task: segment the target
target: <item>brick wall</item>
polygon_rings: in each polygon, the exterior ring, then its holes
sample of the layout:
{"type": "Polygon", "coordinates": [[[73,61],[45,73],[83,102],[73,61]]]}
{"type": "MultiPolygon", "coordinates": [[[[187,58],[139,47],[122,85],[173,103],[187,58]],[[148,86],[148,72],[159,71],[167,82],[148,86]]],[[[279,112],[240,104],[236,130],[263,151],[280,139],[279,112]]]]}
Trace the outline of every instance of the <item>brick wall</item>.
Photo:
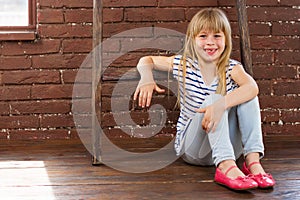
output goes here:
{"type": "MultiPolygon", "coordinates": [[[[81,64],[92,48],[92,0],[38,0],[38,38],[34,41],[0,41],[0,139],[52,139],[56,138],[63,139],[76,138],[77,134],[73,122],[71,101],[73,85],[76,74],[81,64]]],[[[254,76],[260,88],[260,100],[262,112],[263,129],[264,135],[299,135],[300,104],[299,57],[300,44],[299,40],[300,24],[300,2],[296,0],[252,0],[248,2],[248,14],[253,60],[253,66],[254,76]]],[[[103,0],[103,35],[104,39],[130,29],[144,27],[164,27],[185,33],[186,27],[192,16],[200,9],[207,6],[223,7],[232,23],[234,48],[232,58],[239,59],[239,45],[236,8],[234,0],[204,0],[200,1],[182,0],[103,0]]],[[[107,133],[115,137],[126,136],[120,129],[120,125],[115,122],[111,112],[111,92],[121,76],[136,65],[138,58],[147,54],[169,54],[155,49],[148,50],[142,49],[135,51],[129,52],[114,61],[103,75],[102,92],[102,124],[107,133]]],[[[172,109],[176,98],[172,96],[157,95],[153,101],[161,104],[168,110],[167,123],[159,135],[167,135],[174,134],[176,119],[178,111],[172,109]]],[[[147,130],[141,128],[149,123],[149,117],[147,111],[129,106],[131,110],[125,111],[132,117],[134,122],[140,125],[138,129],[131,126],[122,125],[124,129],[134,129],[139,131],[142,136],[147,130]]],[[[122,43],[115,43],[109,50],[115,52],[122,51],[122,43]]],[[[130,97],[120,95],[120,102],[126,101],[131,105],[130,97]]],[[[131,83],[137,81],[137,74],[133,73],[130,79],[131,83]]],[[[123,113],[117,113],[121,119],[123,113]]]]}

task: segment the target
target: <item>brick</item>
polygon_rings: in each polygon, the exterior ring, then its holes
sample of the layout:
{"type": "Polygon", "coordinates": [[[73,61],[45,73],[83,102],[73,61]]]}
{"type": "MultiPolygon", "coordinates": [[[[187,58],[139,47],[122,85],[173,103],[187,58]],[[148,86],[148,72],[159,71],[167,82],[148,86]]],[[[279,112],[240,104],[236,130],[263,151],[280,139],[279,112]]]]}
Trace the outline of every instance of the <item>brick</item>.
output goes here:
{"type": "Polygon", "coordinates": [[[91,136],[91,134],[92,130],[90,129],[72,129],[69,131],[69,135],[70,139],[81,139],[83,142],[88,141],[92,141],[91,136]],[[79,134],[80,132],[80,136],[79,134]]]}
{"type": "MultiPolygon", "coordinates": [[[[178,33],[185,34],[187,29],[188,23],[189,22],[162,22],[164,23],[155,24],[155,27],[162,28],[164,28],[169,29],[173,31],[177,31],[178,33]]],[[[159,29],[155,29],[155,33],[156,35],[160,34],[164,34],[160,32],[159,33],[160,29],[159,29]]]]}
{"type": "MultiPolygon", "coordinates": [[[[93,0],[38,0],[38,37],[36,41],[0,41],[0,117],[5,117],[0,138],[21,139],[61,139],[80,138],[72,121],[71,98],[81,97],[72,102],[73,106],[82,101],[74,112],[80,116],[79,124],[86,133],[90,134],[91,90],[90,79],[91,58],[86,57],[92,48],[93,0]],[[84,75],[79,80],[76,90],[73,92],[74,81],[80,66],[84,75]],[[12,120],[19,120],[21,124],[14,124],[12,120]],[[29,119],[34,116],[34,120],[29,119]]],[[[298,80],[300,72],[299,61],[299,43],[298,0],[254,0],[247,2],[248,22],[251,39],[254,77],[259,85],[262,111],[263,130],[265,135],[299,135],[299,115],[298,80]],[[284,125],[278,125],[279,120],[284,121],[284,125]]],[[[127,38],[142,37],[150,37],[154,34],[162,34],[162,30],[154,29],[146,33],[143,29],[136,29],[133,35],[131,29],[143,27],[162,27],[178,31],[185,34],[188,22],[203,6],[218,6],[224,10],[232,24],[234,49],[231,57],[240,60],[240,51],[236,4],[235,0],[222,1],[162,0],[157,1],[149,0],[103,0],[104,11],[103,40],[119,33],[127,33],[127,38]]],[[[139,76],[136,71],[127,72],[136,66],[138,59],[144,55],[167,55],[164,51],[141,48],[134,52],[126,52],[127,48],[122,47],[123,52],[119,52],[121,46],[111,44],[107,50],[111,52],[104,55],[103,62],[111,64],[102,75],[102,112],[107,116],[111,115],[111,93],[116,87],[116,83],[120,85],[121,91],[114,97],[114,101],[127,103],[132,113],[133,122],[145,125],[149,122],[147,111],[136,106],[132,99],[130,88],[135,89],[139,76]],[[122,77],[126,73],[126,81],[117,81],[122,77]]],[[[170,101],[161,96],[153,96],[152,103],[160,104],[168,110],[168,124],[154,137],[173,137],[176,131],[175,125],[178,115],[178,111],[171,111],[177,98],[172,96],[170,101]]],[[[115,127],[111,127],[105,131],[111,137],[131,138],[124,131],[115,127]]],[[[149,132],[149,128],[128,127],[124,124],[124,129],[146,136],[149,132]]],[[[114,126],[110,118],[105,118],[104,124],[114,126]]],[[[118,116],[123,117],[118,111],[118,116]]]]}
{"type": "Polygon", "coordinates": [[[251,42],[251,48],[254,49],[258,50],[259,49],[278,49],[282,50],[295,49],[300,49],[300,45],[299,40],[298,38],[282,37],[275,36],[269,37],[264,37],[254,36],[250,38],[251,42]]]}
{"type": "MultiPolygon", "coordinates": [[[[121,67],[136,67],[137,64],[139,59],[144,55],[146,54],[142,53],[126,53],[122,54],[120,54],[122,55],[116,58],[118,59],[114,59],[115,57],[109,55],[105,56],[103,60],[106,65],[104,66],[121,67]]],[[[110,69],[105,69],[108,70],[110,69]]]]}
{"type": "MultiPolygon", "coordinates": [[[[201,8],[188,8],[185,12],[186,18],[188,21],[192,21],[191,20],[194,16],[195,14],[201,10],[201,8]]],[[[201,1],[197,1],[195,2],[199,2],[201,1]]]]}
{"type": "Polygon", "coordinates": [[[74,71],[76,70],[66,70],[68,71],[63,71],[62,75],[62,79],[64,83],[74,83],[76,78],[76,76],[78,72],[78,70],[74,71]]]}
{"type": "Polygon", "coordinates": [[[262,51],[263,50],[259,51],[254,51],[256,50],[252,51],[252,54],[253,64],[270,64],[274,63],[275,57],[275,55],[273,51],[264,50],[262,51]]]}
{"type": "Polygon", "coordinates": [[[0,133],[0,140],[7,140],[8,138],[8,132],[6,130],[2,130],[0,133]]]}
{"type": "Polygon", "coordinates": [[[236,1],[234,0],[225,0],[227,1],[222,0],[218,0],[218,5],[221,6],[235,6],[236,5],[236,1]]]}
{"type": "MultiPolygon", "coordinates": [[[[111,98],[107,97],[103,97],[102,95],[101,102],[102,107],[101,108],[103,112],[110,112],[111,110],[111,98]]],[[[116,101],[125,101],[130,102],[130,97],[120,97],[119,96],[120,100],[117,99],[116,101]]],[[[132,107],[130,103],[129,109],[133,108],[132,107]]]]}
{"type": "Polygon", "coordinates": [[[295,135],[300,135],[299,132],[300,124],[296,124],[292,125],[293,124],[276,125],[270,125],[268,124],[263,126],[263,131],[265,134],[266,135],[290,135],[288,136],[295,135]]]}
{"type": "MultiPolygon", "coordinates": [[[[236,8],[235,6],[231,8],[230,7],[228,8],[224,8],[223,10],[225,13],[230,22],[238,22],[238,13],[236,8]]],[[[248,22],[249,24],[249,20],[248,18],[248,22]]]]}
{"type": "Polygon", "coordinates": [[[73,94],[72,94],[73,99],[76,98],[91,98],[92,90],[92,85],[90,84],[83,83],[85,84],[80,83],[78,84],[74,84],[73,94]]]}
{"type": "Polygon", "coordinates": [[[261,81],[256,81],[258,85],[259,89],[259,93],[262,95],[271,95],[272,89],[272,82],[267,80],[259,80],[261,81]]]}
{"type": "Polygon", "coordinates": [[[32,67],[35,69],[68,69],[79,68],[85,59],[87,55],[85,54],[54,54],[50,55],[42,55],[32,56],[32,67]]]}
{"type": "MultiPolygon", "coordinates": [[[[239,37],[239,29],[238,22],[232,21],[230,22],[232,34],[233,40],[235,37],[239,37]]],[[[250,33],[250,30],[249,31],[250,33]]]]}
{"type": "Polygon", "coordinates": [[[238,38],[232,38],[232,48],[233,50],[237,50],[240,51],[240,39],[238,38]]]}
{"type": "Polygon", "coordinates": [[[74,113],[74,123],[76,124],[76,128],[83,129],[91,129],[93,127],[92,122],[92,115],[90,114],[77,114],[75,115],[74,113]]]}
{"type": "Polygon", "coordinates": [[[142,7],[157,6],[157,2],[152,0],[119,0],[102,0],[103,7],[142,7]]]}
{"type": "Polygon", "coordinates": [[[140,22],[149,21],[181,21],[185,20],[185,18],[184,9],[174,8],[143,8],[139,9],[127,8],[129,9],[125,9],[125,21],[133,22],[142,21],[140,22]]]}
{"type": "Polygon", "coordinates": [[[130,133],[132,129],[127,127],[122,127],[122,129],[120,128],[104,128],[103,131],[108,138],[112,138],[112,139],[116,138],[120,138],[129,139],[132,137],[128,134],[126,133],[130,133]]]}
{"type": "Polygon", "coordinates": [[[281,7],[251,7],[247,9],[248,17],[249,20],[254,21],[297,21],[300,14],[300,10],[295,8],[281,7]]]}
{"type": "MultiPolygon", "coordinates": [[[[145,127],[138,127],[134,128],[122,127],[122,129],[120,128],[104,128],[103,130],[107,137],[112,139],[117,138],[122,138],[127,139],[135,137],[136,138],[147,138],[151,136],[154,137],[165,137],[170,138],[170,142],[174,137],[176,132],[176,128],[174,127],[165,127],[159,132],[158,132],[155,134],[155,131],[152,135],[153,130],[155,130],[156,127],[147,126],[145,127]],[[155,135],[153,136],[154,133],[155,135]]],[[[162,146],[163,146],[167,144],[162,144],[162,146]]],[[[125,146],[124,149],[126,149],[125,146]]]]}
{"type": "Polygon", "coordinates": [[[0,86],[0,99],[1,101],[14,100],[26,100],[30,99],[30,87],[28,86],[0,86]]]}
{"type": "Polygon", "coordinates": [[[3,75],[2,79],[2,83],[7,84],[24,84],[43,83],[60,83],[60,75],[59,71],[41,71],[31,70],[29,71],[14,71],[4,72],[3,75]]]}
{"type": "Polygon", "coordinates": [[[211,6],[216,6],[218,5],[218,1],[216,0],[203,0],[199,1],[191,0],[160,0],[159,2],[159,6],[162,7],[199,7],[203,6],[204,7],[208,6],[213,7],[211,6]]]}
{"type": "Polygon", "coordinates": [[[300,35],[300,24],[299,22],[291,23],[278,23],[274,22],[273,24],[272,22],[272,35],[279,35],[283,36],[294,35],[300,35]]]}
{"type": "Polygon", "coordinates": [[[31,89],[31,98],[34,99],[60,99],[71,98],[72,96],[72,89],[73,89],[72,85],[33,85],[31,89]]]}
{"type": "Polygon", "coordinates": [[[299,6],[300,4],[299,0],[280,0],[280,5],[291,6],[299,6]]]}
{"type": "Polygon", "coordinates": [[[287,109],[291,109],[299,107],[300,103],[300,99],[298,97],[288,96],[265,96],[263,95],[259,97],[260,103],[262,109],[269,108],[278,109],[276,108],[287,109]]]}
{"type": "Polygon", "coordinates": [[[28,114],[55,114],[60,113],[62,114],[71,112],[71,103],[70,101],[62,100],[51,100],[47,101],[42,100],[44,101],[31,101],[17,102],[13,102],[9,103],[10,107],[10,113],[14,115],[19,114],[23,114],[21,115],[28,114]]]}
{"type": "Polygon", "coordinates": [[[72,99],[72,111],[74,115],[77,114],[91,114],[92,112],[92,100],[90,99],[72,99]]]}
{"type": "Polygon", "coordinates": [[[80,37],[78,38],[85,37],[92,37],[92,26],[90,25],[85,25],[77,24],[73,25],[59,24],[51,25],[40,25],[39,28],[40,37],[45,38],[67,38],[80,37]]]}
{"type": "Polygon", "coordinates": [[[38,12],[38,23],[44,24],[55,23],[63,23],[64,21],[63,10],[61,9],[40,9],[38,12]]]}
{"type": "Polygon", "coordinates": [[[44,40],[38,40],[35,42],[17,42],[19,43],[13,42],[7,42],[3,43],[3,55],[24,55],[37,54],[41,54],[54,53],[59,52],[60,44],[60,40],[50,40],[46,39],[44,40]]]}
{"type": "Polygon", "coordinates": [[[67,39],[62,42],[62,44],[63,52],[66,53],[72,53],[70,52],[77,53],[89,53],[92,49],[92,39],[67,39]]]}
{"type": "Polygon", "coordinates": [[[252,1],[247,1],[247,5],[256,6],[278,6],[279,4],[278,0],[262,0],[264,1],[260,0],[250,0],[252,1]]]}
{"type": "Polygon", "coordinates": [[[38,0],[39,6],[42,7],[60,8],[64,7],[73,8],[92,8],[93,6],[93,0],[82,0],[78,1],[70,0],[38,0]]]}
{"type": "Polygon", "coordinates": [[[120,52],[121,45],[120,43],[124,40],[126,40],[126,38],[109,38],[103,42],[102,45],[102,50],[105,55],[105,53],[114,52],[120,52]]]}
{"type": "MultiPolygon", "coordinates": [[[[120,34],[125,37],[126,36],[125,31],[126,31],[139,28],[148,27],[152,27],[153,25],[153,23],[133,23],[124,22],[120,23],[115,23],[103,24],[103,37],[106,38],[110,37],[117,34],[120,34]]],[[[145,29],[139,29],[135,31],[135,35],[134,36],[136,37],[143,36],[141,37],[145,36],[145,29]],[[139,31],[140,30],[142,31],[139,31]]],[[[147,33],[146,33],[147,35],[149,34],[147,33]]]]}
{"type": "Polygon", "coordinates": [[[101,118],[101,124],[103,127],[120,126],[126,126],[147,125],[152,125],[150,126],[157,125],[161,125],[165,126],[168,122],[173,121],[174,121],[174,116],[178,117],[178,112],[169,112],[166,117],[165,121],[164,122],[163,114],[161,110],[156,110],[158,111],[151,111],[151,113],[147,111],[129,111],[113,113],[108,113],[104,114],[101,118]],[[151,121],[150,117],[150,113],[153,116],[152,121],[151,121]]]}
{"type": "Polygon", "coordinates": [[[126,67],[119,68],[117,69],[113,67],[109,67],[103,72],[102,79],[104,81],[117,81],[121,79],[124,80],[134,80],[140,77],[137,71],[136,70],[132,70],[132,68],[124,68],[126,67]]]}
{"type": "Polygon", "coordinates": [[[254,65],[253,68],[254,78],[259,79],[276,79],[279,77],[284,79],[288,79],[287,78],[293,79],[297,77],[297,68],[294,66],[274,66],[258,65],[254,65]]]}
{"type": "Polygon", "coordinates": [[[91,9],[68,9],[64,11],[65,22],[68,23],[89,23],[93,22],[93,10],[91,9]]]}
{"type": "Polygon", "coordinates": [[[232,38],[232,48],[235,50],[240,50],[240,39],[238,38],[232,38]]]}
{"type": "Polygon", "coordinates": [[[292,81],[276,81],[273,86],[274,88],[274,94],[277,95],[285,95],[292,94],[296,95],[300,94],[300,80],[294,80],[292,81]]]}
{"type": "Polygon", "coordinates": [[[268,24],[256,23],[250,23],[248,24],[249,28],[249,34],[252,35],[268,36],[271,35],[271,28],[268,24]]]}
{"type": "Polygon", "coordinates": [[[10,130],[9,133],[9,139],[12,140],[34,140],[55,139],[68,139],[70,138],[68,129],[60,129],[42,130],[24,130],[20,129],[22,130],[10,130]]]}
{"type": "Polygon", "coordinates": [[[29,116],[0,116],[0,128],[2,129],[6,129],[6,128],[10,129],[14,129],[31,128],[38,128],[39,126],[39,117],[37,116],[31,115],[29,116]]]}
{"type": "Polygon", "coordinates": [[[105,9],[104,7],[103,12],[103,21],[104,23],[111,22],[121,22],[123,20],[124,16],[124,9],[120,8],[115,8],[105,9]]]}
{"type": "Polygon", "coordinates": [[[67,127],[74,127],[74,124],[72,115],[45,115],[41,117],[41,121],[40,123],[42,128],[50,128],[67,127]]]}
{"type": "Polygon", "coordinates": [[[241,60],[241,58],[240,51],[238,50],[233,49],[231,56],[231,58],[237,60],[241,60]]]}
{"type": "Polygon", "coordinates": [[[84,69],[79,70],[81,71],[77,70],[67,70],[62,72],[62,79],[64,83],[74,83],[76,79],[77,84],[78,83],[91,83],[92,81],[92,70],[84,69]]]}
{"type": "Polygon", "coordinates": [[[278,110],[265,110],[261,111],[261,118],[262,122],[279,122],[280,117],[279,112],[278,110]]]}
{"type": "MultiPolygon", "coordinates": [[[[134,89],[137,85],[137,81],[127,81],[125,82],[118,82],[118,92],[119,92],[117,96],[116,97],[122,96],[126,96],[130,95],[132,89],[134,92],[134,89]]],[[[103,83],[102,88],[102,95],[105,96],[111,96],[113,91],[116,86],[116,84],[114,83],[103,83]]]]}
{"type": "Polygon", "coordinates": [[[296,111],[282,111],[281,114],[281,118],[284,123],[293,123],[300,122],[300,111],[298,110],[294,110],[296,111]]]}
{"type": "Polygon", "coordinates": [[[172,37],[165,37],[167,38],[162,37],[158,37],[156,38],[125,38],[121,40],[121,51],[124,52],[134,51],[138,50],[142,48],[147,48],[160,49],[169,51],[174,52],[179,52],[182,48],[183,47],[182,40],[184,38],[172,37]]]}
{"type": "Polygon", "coordinates": [[[300,59],[299,52],[294,51],[294,52],[289,51],[285,50],[287,51],[282,51],[278,52],[277,57],[276,63],[284,64],[288,65],[286,64],[296,64],[296,65],[300,63],[300,59]]]}
{"type": "Polygon", "coordinates": [[[0,115],[8,115],[10,112],[9,104],[6,102],[0,102],[0,115]]]}
{"type": "Polygon", "coordinates": [[[31,58],[27,56],[20,56],[6,57],[2,57],[1,55],[0,60],[0,70],[10,70],[25,69],[29,69],[31,66],[31,58]]]}

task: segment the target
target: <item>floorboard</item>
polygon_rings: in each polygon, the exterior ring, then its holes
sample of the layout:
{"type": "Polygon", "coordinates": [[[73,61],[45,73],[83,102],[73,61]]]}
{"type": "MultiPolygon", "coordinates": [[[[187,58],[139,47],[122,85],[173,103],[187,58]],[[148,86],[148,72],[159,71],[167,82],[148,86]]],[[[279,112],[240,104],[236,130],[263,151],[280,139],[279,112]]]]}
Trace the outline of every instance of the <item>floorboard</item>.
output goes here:
{"type": "MultiPolygon", "coordinates": [[[[299,138],[288,136],[277,137],[265,137],[266,154],[262,162],[266,170],[275,177],[277,184],[274,189],[263,190],[259,189],[242,192],[232,191],[213,182],[215,167],[201,167],[187,164],[180,159],[165,168],[156,171],[145,173],[131,173],[121,172],[104,165],[96,166],[91,166],[91,156],[79,140],[71,140],[55,141],[51,140],[33,141],[0,141],[0,190],[0,198],[5,200],[10,199],[15,200],[20,199],[24,200],[31,199],[43,200],[50,199],[66,200],[73,199],[98,199],[102,200],[119,199],[125,200],[156,199],[162,200],[177,199],[183,200],[210,199],[291,199],[300,199],[300,159],[299,138]]],[[[123,140],[115,141],[119,145],[132,151],[150,151],[167,143],[158,138],[157,141],[140,142],[139,147],[134,146],[139,142],[133,140],[127,143],[123,140]]]]}

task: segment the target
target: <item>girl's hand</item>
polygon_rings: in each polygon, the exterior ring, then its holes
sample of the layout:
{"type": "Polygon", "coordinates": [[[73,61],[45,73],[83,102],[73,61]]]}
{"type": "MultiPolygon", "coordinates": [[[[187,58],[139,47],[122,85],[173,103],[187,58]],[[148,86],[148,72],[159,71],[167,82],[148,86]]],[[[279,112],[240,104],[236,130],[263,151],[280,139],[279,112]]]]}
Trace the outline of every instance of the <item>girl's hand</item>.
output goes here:
{"type": "Polygon", "coordinates": [[[153,91],[155,91],[159,93],[164,93],[165,91],[166,90],[162,89],[159,87],[154,83],[151,83],[143,85],[137,87],[136,91],[135,91],[133,100],[136,101],[138,96],[139,96],[139,104],[137,104],[143,108],[146,106],[147,107],[149,107],[151,102],[153,91]]]}
{"type": "Polygon", "coordinates": [[[208,134],[211,130],[213,133],[216,129],[225,111],[225,98],[221,98],[221,99],[210,105],[204,108],[197,109],[196,112],[203,113],[204,113],[204,116],[202,122],[202,127],[208,134]]]}

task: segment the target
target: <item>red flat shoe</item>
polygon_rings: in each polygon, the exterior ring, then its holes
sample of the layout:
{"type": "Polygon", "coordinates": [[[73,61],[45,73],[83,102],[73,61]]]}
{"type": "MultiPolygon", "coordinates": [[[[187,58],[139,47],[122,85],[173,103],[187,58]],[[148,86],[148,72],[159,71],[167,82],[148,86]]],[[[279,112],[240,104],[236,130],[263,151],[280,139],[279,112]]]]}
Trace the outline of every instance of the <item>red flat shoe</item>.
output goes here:
{"type": "Polygon", "coordinates": [[[234,168],[237,168],[237,166],[231,166],[225,173],[224,175],[219,168],[216,168],[215,178],[214,179],[216,183],[223,185],[231,189],[236,190],[244,190],[253,189],[258,187],[258,185],[254,180],[247,176],[243,177],[240,176],[234,179],[227,177],[228,172],[234,168]]]}
{"type": "Polygon", "coordinates": [[[243,163],[242,172],[246,175],[251,175],[252,179],[256,181],[258,185],[259,188],[270,188],[274,186],[275,185],[275,181],[271,174],[265,173],[267,174],[257,174],[255,175],[250,172],[250,167],[255,164],[262,164],[259,162],[253,162],[247,167],[245,162],[243,163]]]}

